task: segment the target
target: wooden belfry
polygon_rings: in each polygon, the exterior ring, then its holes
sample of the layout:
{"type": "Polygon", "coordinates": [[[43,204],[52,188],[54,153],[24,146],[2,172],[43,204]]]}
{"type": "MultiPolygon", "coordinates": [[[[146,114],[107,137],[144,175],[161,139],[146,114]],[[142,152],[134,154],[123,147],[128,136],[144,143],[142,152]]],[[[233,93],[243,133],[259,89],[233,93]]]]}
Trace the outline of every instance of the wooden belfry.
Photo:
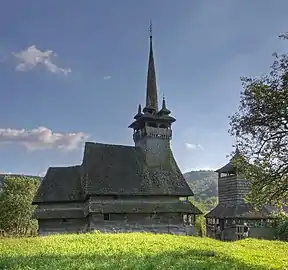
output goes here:
{"type": "Polygon", "coordinates": [[[216,237],[215,232],[217,225],[220,225],[221,233],[221,240],[236,240],[242,238],[243,234],[243,225],[245,221],[251,229],[250,235],[257,238],[273,239],[274,235],[273,227],[271,229],[271,220],[273,220],[273,213],[276,209],[268,205],[257,211],[251,204],[246,203],[245,198],[249,191],[249,184],[238,172],[234,160],[242,156],[240,152],[237,148],[235,154],[229,162],[229,163],[216,171],[218,174],[218,196],[219,202],[217,206],[208,213],[206,215],[206,221],[207,235],[211,237],[216,237]]]}

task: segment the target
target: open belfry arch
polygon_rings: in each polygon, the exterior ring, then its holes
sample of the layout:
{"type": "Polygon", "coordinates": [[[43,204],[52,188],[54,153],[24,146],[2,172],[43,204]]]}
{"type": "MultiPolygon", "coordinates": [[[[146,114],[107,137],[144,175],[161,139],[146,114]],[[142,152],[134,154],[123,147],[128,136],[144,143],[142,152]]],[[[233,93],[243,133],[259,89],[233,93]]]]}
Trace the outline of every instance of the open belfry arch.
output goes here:
{"type": "Polygon", "coordinates": [[[172,123],[177,120],[171,116],[166,104],[164,97],[159,111],[158,103],[156,77],[152,41],[152,24],[150,30],[150,45],[147,80],[146,101],[143,111],[140,104],[132,124],[128,127],[133,129],[134,146],[114,145],[89,142],[85,142],[83,161],[81,165],[68,167],[57,167],[49,168],[32,203],[37,205],[34,215],[39,224],[39,234],[44,235],[52,233],[69,232],[85,232],[93,230],[98,230],[102,232],[147,232],[181,234],[196,234],[194,226],[195,215],[201,214],[200,210],[188,201],[188,197],[194,195],[183,176],[177,164],[170,147],[170,141],[172,137],[172,123]],[[184,216],[186,221],[182,221],[184,216]]]}

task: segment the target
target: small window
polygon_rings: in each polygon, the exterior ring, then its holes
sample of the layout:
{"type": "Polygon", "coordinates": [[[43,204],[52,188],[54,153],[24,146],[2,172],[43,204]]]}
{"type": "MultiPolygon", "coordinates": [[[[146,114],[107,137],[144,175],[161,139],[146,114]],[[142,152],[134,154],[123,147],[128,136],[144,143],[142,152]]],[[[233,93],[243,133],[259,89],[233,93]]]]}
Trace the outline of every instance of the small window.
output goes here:
{"type": "Polygon", "coordinates": [[[110,220],[110,214],[104,214],[104,220],[110,220]]]}
{"type": "Polygon", "coordinates": [[[148,125],[147,123],[148,127],[152,127],[156,128],[157,127],[156,123],[148,123],[148,125]]]}
{"type": "Polygon", "coordinates": [[[62,222],[65,223],[69,220],[66,219],[62,219],[62,222]]]}
{"type": "Polygon", "coordinates": [[[188,220],[188,216],[186,214],[184,215],[183,216],[183,220],[184,224],[186,224],[188,220]]]}

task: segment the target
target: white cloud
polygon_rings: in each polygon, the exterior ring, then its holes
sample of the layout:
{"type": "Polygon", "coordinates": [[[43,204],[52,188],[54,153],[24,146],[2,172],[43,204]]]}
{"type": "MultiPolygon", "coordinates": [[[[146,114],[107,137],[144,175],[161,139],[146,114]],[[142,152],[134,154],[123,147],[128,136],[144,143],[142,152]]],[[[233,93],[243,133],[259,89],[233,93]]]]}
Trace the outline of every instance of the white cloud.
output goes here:
{"type": "Polygon", "coordinates": [[[78,147],[81,143],[85,141],[88,137],[85,133],[81,132],[75,133],[57,133],[45,127],[40,127],[33,129],[29,130],[21,129],[13,129],[9,128],[5,129],[0,129],[0,144],[19,144],[25,146],[29,151],[44,149],[51,149],[51,148],[64,150],[67,151],[72,150],[78,147]]]}
{"type": "Polygon", "coordinates": [[[55,64],[52,61],[53,56],[57,56],[56,55],[52,50],[42,51],[38,49],[37,49],[35,45],[33,45],[22,51],[17,53],[13,53],[14,56],[18,59],[20,63],[16,66],[16,70],[19,71],[26,71],[30,70],[34,68],[38,65],[42,65],[43,66],[49,71],[52,73],[61,73],[65,75],[66,76],[71,72],[71,68],[63,68],[59,67],[55,64]]]}
{"type": "Polygon", "coordinates": [[[185,146],[189,149],[199,149],[204,150],[203,146],[201,144],[197,144],[185,143],[185,146]]]}
{"type": "Polygon", "coordinates": [[[111,77],[109,74],[108,76],[106,76],[102,79],[107,80],[111,79],[111,77]]]}

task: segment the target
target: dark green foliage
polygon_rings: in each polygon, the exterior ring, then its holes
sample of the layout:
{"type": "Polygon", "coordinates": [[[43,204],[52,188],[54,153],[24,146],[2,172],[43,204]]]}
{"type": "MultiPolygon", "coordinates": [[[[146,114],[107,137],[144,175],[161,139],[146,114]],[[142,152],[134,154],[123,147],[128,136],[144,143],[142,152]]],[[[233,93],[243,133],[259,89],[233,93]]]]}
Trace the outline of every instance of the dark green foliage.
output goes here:
{"type": "Polygon", "coordinates": [[[0,231],[5,235],[20,235],[35,234],[37,230],[37,222],[31,218],[33,212],[35,208],[31,203],[40,183],[38,179],[22,176],[6,176],[2,184],[2,190],[0,196],[0,231]]]}
{"type": "Polygon", "coordinates": [[[184,176],[187,182],[191,188],[194,194],[193,199],[204,206],[205,210],[204,212],[210,210],[216,206],[218,198],[218,190],[217,175],[218,174],[213,171],[205,170],[201,170],[197,171],[193,171],[185,173],[184,176]]]}
{"type": "Polygon", "coordinates": [[[288,218],[282,220],[281,221],[276,228],[276,237],[281,240],[284,241],[288,241],[288,218]]]}
{"type": "Polygon", "coordinates": [[[230,118],[231,134],[237,138],[237,145],[243,157],[238,163],[239,171],[250,183],[251,187],[251,191],[248,197],[249,201],[258,206],[269,204],[279,205],[288,200],[288,100],[288,54],[280,55],[275,54],[276,59],[271,68],[270,74],[264,76],[253,78],[241,78],[244,90],[241,94],[240,105],[238,111],[230,118]]]}
{"type": "Polygon", "coordinates": [[[288,241],[288,216],[287,214],[279,213],[278,212],[277,217],[279,219],[275,220],[274,225],[276,228],[276,238],[282,241],[288,241]]]}

